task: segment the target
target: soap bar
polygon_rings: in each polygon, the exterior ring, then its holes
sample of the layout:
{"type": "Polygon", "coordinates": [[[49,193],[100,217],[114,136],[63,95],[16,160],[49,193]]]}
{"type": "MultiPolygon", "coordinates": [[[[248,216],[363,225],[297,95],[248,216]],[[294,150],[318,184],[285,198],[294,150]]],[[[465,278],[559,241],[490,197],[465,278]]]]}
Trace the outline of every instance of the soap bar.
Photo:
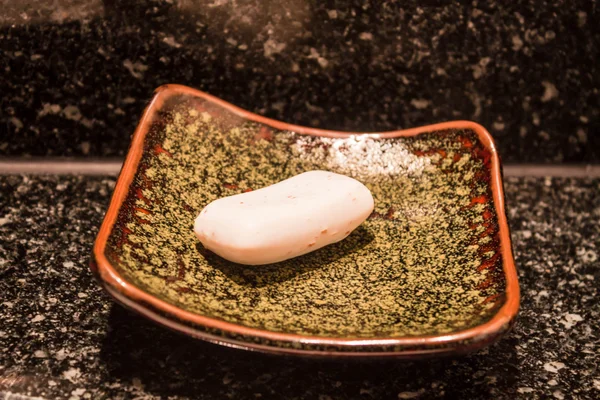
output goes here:
{"type": "Polygon", "coordinates": [[[273,263],[299,256],[344,239],[370,215],[374,207],[373,198],[368,188],[356,180],[346,176],[324,171],[310,171],[258,190],[219,199],[209,204],[203,209],[195,220],[194,231],[201,243],[209,250],[228,260],[245,265],[257,265],[273,263]]]}

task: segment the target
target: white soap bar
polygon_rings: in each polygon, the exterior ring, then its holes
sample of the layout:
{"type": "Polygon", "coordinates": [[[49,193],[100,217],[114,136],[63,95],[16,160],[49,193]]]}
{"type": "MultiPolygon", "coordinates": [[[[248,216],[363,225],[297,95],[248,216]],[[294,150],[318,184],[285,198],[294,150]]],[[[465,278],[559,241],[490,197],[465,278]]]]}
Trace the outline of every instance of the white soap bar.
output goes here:
{"type": "Polygon", "coordinates": [[[370,215],[374,207],[374,202],[369,189],[356,180],[345,176],[325,171],[310,171],[258,190],[219,199],[206,206],[195,220],[194,231],[204,247],[226,259],[240,264],[257,265],[273,263],[299,256],[344,239],[370,215]]]}

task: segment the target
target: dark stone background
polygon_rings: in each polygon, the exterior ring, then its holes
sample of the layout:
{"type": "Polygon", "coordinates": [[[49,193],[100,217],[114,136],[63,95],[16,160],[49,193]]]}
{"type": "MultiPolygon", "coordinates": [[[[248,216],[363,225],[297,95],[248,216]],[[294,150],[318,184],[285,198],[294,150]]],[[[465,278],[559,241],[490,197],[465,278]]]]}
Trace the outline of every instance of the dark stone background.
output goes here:
{"type": "Polygon", "coordinates": [[[284,121],[316,127],[360,131],[392,130],[457,119],[480,121],[495,136],[504,162],[600,162],[600,10],[595,0],[544,1],[540,0],[455,2],[439,0],[415,1],[211,0],[59,0],[48,2],[0,0],[0,156],[66,156],[123,157],[139,116],[155,88],[166,83],[179,83],[198,88],[249,110],[284,121]]]}

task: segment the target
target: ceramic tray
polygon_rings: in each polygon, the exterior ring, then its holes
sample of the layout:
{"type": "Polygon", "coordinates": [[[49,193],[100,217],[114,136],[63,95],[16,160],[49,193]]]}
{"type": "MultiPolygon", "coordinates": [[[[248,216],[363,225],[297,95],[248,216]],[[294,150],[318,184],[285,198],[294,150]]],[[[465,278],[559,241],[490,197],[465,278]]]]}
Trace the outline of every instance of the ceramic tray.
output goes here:
{"type": "Polygon", "coordinates": [[[169,85],[159,88],[139,123],[94,247],[92,269],[106,290],[120,303],[165,326],[208,341],[244,349],[316,356],[381,356],[414,357],[472,351],[493,342],[510,329],[519,308],[519,290],[504,207],[500,161],[490,134],[482,127],[472,122],[458,121],[401,131],[371,134],[325,131],[286,124],[252,114],[204,93],[183,86],[169,85]],[[251,267],[233,264],[203,249],[192,231],[194,218],[205,205],[218,198],[264,187],[302,172],[320,168],[356,178],[373,191],[375,210],[365,223],[343,241],[307,255],[277,264],[251,267]]]}

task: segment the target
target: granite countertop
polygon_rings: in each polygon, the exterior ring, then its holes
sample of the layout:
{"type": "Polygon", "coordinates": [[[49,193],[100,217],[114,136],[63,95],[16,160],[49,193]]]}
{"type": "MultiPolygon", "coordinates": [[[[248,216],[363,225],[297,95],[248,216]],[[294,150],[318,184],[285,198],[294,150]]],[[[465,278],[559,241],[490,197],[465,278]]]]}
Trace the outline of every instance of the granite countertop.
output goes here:
{"type": "Polygon", "coordinates": [[[308,126],[355,131],[391,130],[456,119],[470,119],[482,123],[495,137],[506,162],[599,162],[600,154],[600,9],[594,0],[552,2],[543,0],[458,2],[449,0],[361,1],[322,2],[302,0],[263,1],[255,0],[57,0],[48,2],[0,1],[0,67],[6,79],[0,79],[0,156],[123,156],[137,121],[154,88],[166,83],[179,83],[201,89],[244,108],[277,119],[308,126]]]}
{"type": "MultiPolygon", "coordinates": [[[[0,159],[38,157],[122,158],[141,112],[157,86],[171,82],[196,87],[253,112],[297,124],[330,129],[358,131],[392,130],[456,119],[476,120],[492,132],[505,162],[551,162],[599,163],[600,157],[600,9],[594,0],[551,2],[543,0],[453,2],[449,0],[392,1],[224,0],[56,0],[52,2],[0,0],[0,85],[0,159]]],[[[600,178],[507,178],[505,188],[522,293],[522,307],[515,329],[495,345],[472,355],[419,362],[383,361],[349,362],[277,357],[230,349],[187,338],[155,325],[113,303],[93,279],[87,267],[92,244],[116,181],[114,176],[0,176],[0,400],[41,399],[161,399],[266,398],[312,399],[517,398],[599,399],[600,304],[600,178]]]]}
{"type": "Polygon", "coordinates": [[[94,281],[87,266],[93,241],[115,183],[115,177],[1,176],[0,185],[0,349],[0,400],[30,399],[32,395],[47,399],[97,399],[101,398],[184,399],[240,398],[335,399],[339,398],[392,399],[434,398],[491,399],[518,398],[594,399],[600,397],[600,374],[598,367],[600,316],[598,286],[600,245],[600,179],[508,178],[505,184],[507,204],[522,292],[522,307],[515,329],[498,343],[473,355],[419,362],[381,361],[347,362],[275,357],[225,348],[184,337],[157,326],[113,304],[94,281]]]}

